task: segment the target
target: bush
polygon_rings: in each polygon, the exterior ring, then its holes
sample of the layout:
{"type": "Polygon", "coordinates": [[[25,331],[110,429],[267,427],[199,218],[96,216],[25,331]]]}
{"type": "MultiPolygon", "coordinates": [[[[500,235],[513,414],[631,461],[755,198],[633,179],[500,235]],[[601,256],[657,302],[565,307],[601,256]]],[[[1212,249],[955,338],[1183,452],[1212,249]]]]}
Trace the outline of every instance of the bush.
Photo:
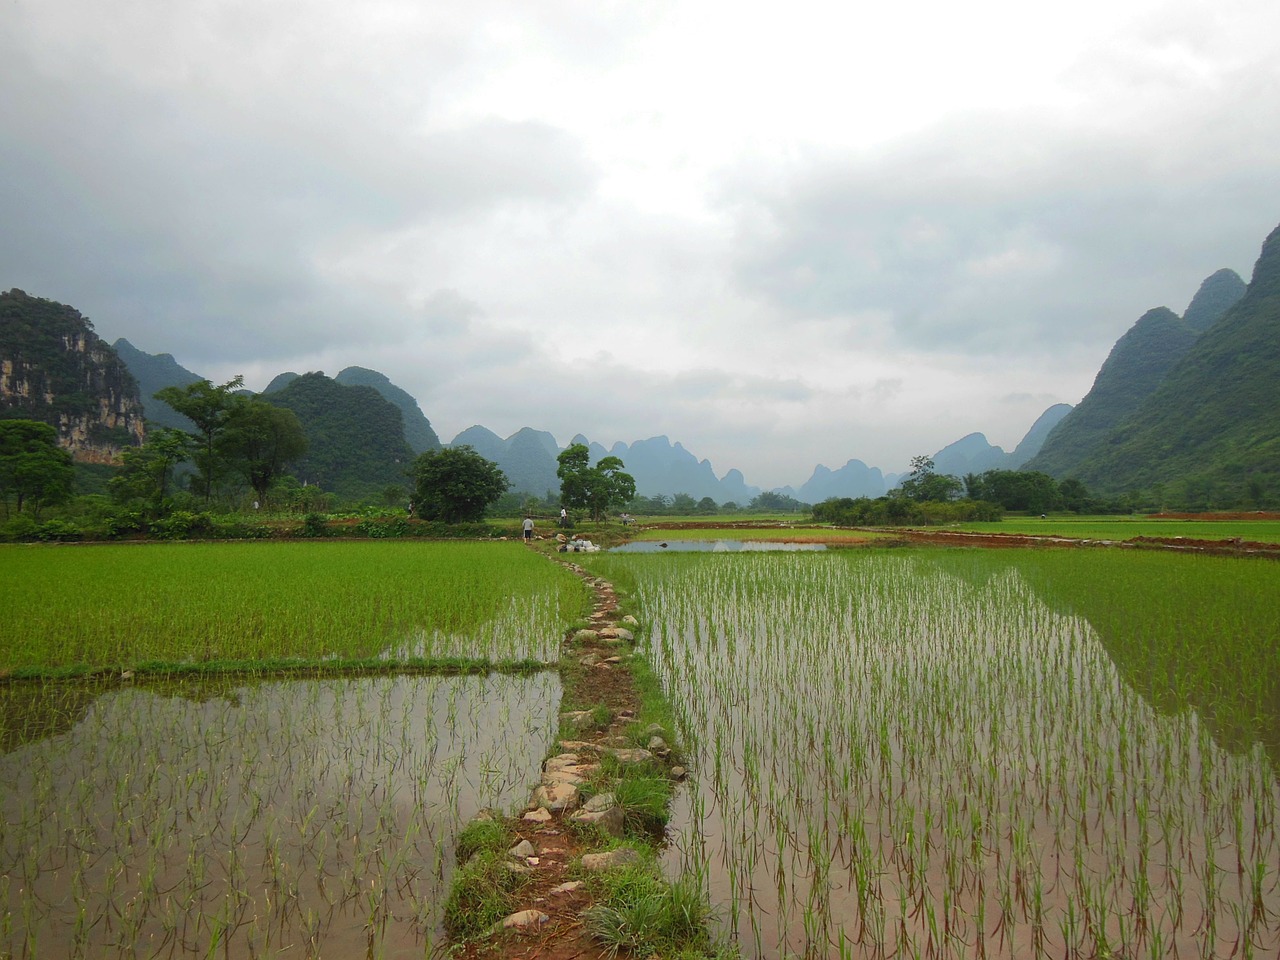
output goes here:
{"type": "Polygon", "coordinates": [[[356,525],[357,532],[364,536],[381,539],[386,538],[399,538],[410,534],[411,530],[408,521],[403,518],[370,518],[363,520],[356,525]]]}
{"type": "Polygon", "coordinates": [[[210,533],[214,528],[214,520],[206,513],[194,513],[187,511],[178,510],[156,520],[151,525],[151,532],[157,539],[179,540],[210,533]]]}
{"type": "Polygon", "coordinates": [[[42,524],[35,530],[35,537],[44,542],[65,542],[82,540],[83,534],[78,526],[65,520],[53,519],[42,524]]]}
{"type": "Polygon", "coordinates": [[[36,533],[39,525],[28,514],[17,514],[0,526],[0,539],[9,542],[17,542],[33,540],[37,539],[36,533]]]}
{"type": "Polygon", "coordinates": [[[322,537],[328,535],[327,519],[324,515],[317,513],[309,513],[304,516],[299,534],[303,537],[322,537]]]}

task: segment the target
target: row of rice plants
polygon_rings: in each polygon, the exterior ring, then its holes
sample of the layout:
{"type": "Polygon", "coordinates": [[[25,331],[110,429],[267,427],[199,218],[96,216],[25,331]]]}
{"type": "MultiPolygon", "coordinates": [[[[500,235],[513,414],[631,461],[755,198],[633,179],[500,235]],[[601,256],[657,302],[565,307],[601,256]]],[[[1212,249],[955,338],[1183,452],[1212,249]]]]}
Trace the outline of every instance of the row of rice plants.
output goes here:
{"type": "Polygon", "coordinates": [[[176,663],[243,662],[288,659],[327,661],[475,658],[488,661],[555,660],[563,625],[582,616],[587,608],[586,590],[576,578],[516,544],[397,542],[321,543],[250,543],[0,547],[0,672],[86,666],[128,668],[149,662],[176,663]]]}
{"type": "Polygon", "coordinates": [[[1096,570],[1097,552],[1038,554],[908,552],[851,554],[597,557],[589,565],[619,583],[630,583],[649,623],[648,651],[680,716],[698,775],[688,799],[684,856],[708,874],[729,928],[749,956],[1243,956],[1277,954],[1280,937],[1280,796],[1266,682],[1246,691],[1225,713],[1257,712],[1256,722],[1224,737],[1211,677],[1228,660],[1274,665],[1280,569],[1268,564],[1180,557],[1106,559],[1096,570]],[[1098,628],[1078,599],[1101,581],[1114,582],[1106,607],[1124,609],[1098,628]],[[1134,674],[1156,678],[1176,691],[1173,706],[1128,682],[1134,674]],[[1174,643],[1176,631],[1212,634],[1222,654],[1205,662],[1206,641],[1174,643]]]}
{"type": "Polygon", "coordinates": [[[963,522],[956,525],[960,530],[996,534],[1025,534],[1099,540],[1122,541],[1138,537],[1177,538],[1212,540],[1241,540],[1275,544],[1280,542],[1280,521],[1272,519],[1248,520],[1179,520],[1144,517],[1082,517],[1056,515],[1046,518],[1009,516],[998,522],[963,522]]]}
{"type": "Polygon", "coordinates": [[[428,955],[441,936],[441,909],[453,869],[454,836],[482,806],[507,807],[523,802],[557,724],[558,678],[547,671],[531,677],[375,677],[205,686],[190,680],[179,695],[127,687],[91,700],[82,719],[65,733],[17,745],[0,758],[0,956],[19,958],[77,957],[372,957],[428,955]]]}

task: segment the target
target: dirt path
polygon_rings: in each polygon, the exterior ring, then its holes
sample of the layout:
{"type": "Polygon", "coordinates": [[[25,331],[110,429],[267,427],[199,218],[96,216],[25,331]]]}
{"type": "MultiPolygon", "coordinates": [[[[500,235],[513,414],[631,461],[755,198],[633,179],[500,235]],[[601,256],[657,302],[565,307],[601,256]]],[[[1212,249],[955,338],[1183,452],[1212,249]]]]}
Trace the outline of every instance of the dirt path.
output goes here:
{"type": "MultiPolygon", "coordinates": [[[[594,901],[585,883],[567,892],[554,892],[575,880],[569,869],[578,856],[592,851],[564,822],[566,814],[554,813],[545,821],[516,818],[511,822],[519,839],[527,840],[534,846],[533,880],[522,895],[521,909],[538,910],[549,919],[525,929],[507,931],[458,946],[455,955],[478,960],[608,960],[608,953],[587,935],[581,915],[594,901]]],[[[571,630],[566,636],[562,653],[563,708],[586,709],[602,704],[614,717],[608,728],[574,734],[578,740],[607,744],[635,719],[640,703],[626,660],[632,645],[578,637],[571,630]],[[595,665],[583,665],[582,660],[599,659],[595,665]]],[[[593,632],[620,624],[617,600],[612,585],[571,563],[565,564],[590,585],[595,594],[591,623],[593,632]]]]}

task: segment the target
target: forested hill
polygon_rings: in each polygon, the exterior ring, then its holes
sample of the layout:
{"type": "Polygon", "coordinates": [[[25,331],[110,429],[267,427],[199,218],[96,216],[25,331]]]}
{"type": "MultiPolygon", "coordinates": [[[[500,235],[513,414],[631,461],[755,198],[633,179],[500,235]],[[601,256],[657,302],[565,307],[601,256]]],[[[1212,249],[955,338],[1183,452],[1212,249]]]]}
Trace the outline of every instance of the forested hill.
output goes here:
{"type": "Polygon", "coordinates": [[[1119,424],[1077,469],[1078,477],[1101,490],[1147,489],[1164,484],[1176,496],[1186,495],[1192,503],[1228,499],[1257,503],[1280,496],[1280,227],[1276,228],[1264,243],[1245,295],[1199,338],[1134,414],[1119,424]]]}
{"type": "Polygon", "coordinates": [[[103,463],[112,461],[125,448],[142,443],[145,420],[136,382],[114,350],[95,333],[91,323],[74,308],[54,301],[33,297],[16,288],[0,294],[0,417],[37,420],[56,427],[59,444],[81,462],[103,463]]]}
{"type": "Polygon", "coordinates": [[[393,383],[383,373],[358,366],[350,366],[339,372],[334,378],[336,382],[349,386],[368,386],[378,391],[384,398],[398,407],[402,413],[405,439],[416,454],[440,449],[442,445],[436,433],[414,397],[393,383]]]}
{"type": "Polygon", "coordinates": [[[309,373],[294,378],[280,390],[261,396],[264,401],[292,410],[301,422],[310,446],[306,455],[294,464],[293,473],[303,482],[314,483],[345,498],[358,499],[378,495],[391,486],[406,487],[409,482],[406,475],[413,465],[414,453],[405,439],[401,411],[371,386],[346,386],[320,373],[309,373]]]}
{"type": "Polygon", "coordinates": [[[1076,474],[1082,461],[1088,458],[1122,420],[1133,413],[1158,387],[1169,371],[1191,348],[1198,334],[1181,318],[1163,306],[1148,311],[1119,339],[1100,369],[1088,394],[1050,433],[1039,453],[1024,464],[1026,469],[1061,477],[1076,474]]]}

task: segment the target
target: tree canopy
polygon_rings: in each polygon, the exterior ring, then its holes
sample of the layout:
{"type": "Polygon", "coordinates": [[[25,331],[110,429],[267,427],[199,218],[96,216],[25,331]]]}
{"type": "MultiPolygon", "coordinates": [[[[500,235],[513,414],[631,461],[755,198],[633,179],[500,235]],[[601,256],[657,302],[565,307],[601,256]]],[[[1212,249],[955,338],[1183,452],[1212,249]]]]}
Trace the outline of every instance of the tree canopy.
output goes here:
{"type": "Polygon", "coordinates": [[[219,450],[254,490],[259,500],[265,500],[270,485],[282,475],[287,465],[295,461],[307,451],[308,443],[299,420],[292,410],[254,399],[247,399],[235,408],[219,443],[219,450]]]}
{"type": "Polygon", "coordinates": [[[200,380],[182,387],[177,386],[165,387],[156,393],[156,397],[193,422],[196,429],[191,435],[195,441],[192,456],[197,469],[199,483],[205,500],[210,500],[216,483],[224,471],[224,461],[218,450],[218,444],[240,398],[233,392],[243,386],[243,376],[238,376],[217,387],[208,380],[200,380]]]}
{"type": "Polygon", "coordinates": [[[57,430],[49,424],[25,419],[0,420],[0,499],[8,515],[11,505],[19,514],[28,506],[37,517],[42,507],[64,502],[71,497],[74,475],[71,455],[57,445],[57,430]]]}
{"type": "Polygon", "coordinates": [[[921,455],[911,459],[911,471],[901,484],[899,489],[901,497],[917,502],[946,502],[956,498],[962,490],[962,483],[954,476],[936,473],[934,461],[929,456],[921,455]]]}
{"type": "Polygon", "coordinates": [[[489,504],[497,500],[508,488],[507,478],[497,465],[481,456],[467,445],[423,452],[414,463],[415,503],[417,514],[423,519],[455,523],[481,520],[489,504]]]}
{"type": "Polygon", "coordinates": [[[635,480],[630,474],[623,472],[624,462],[616,456],[605,456],[595,466],[591,466],[589,449],[585,444],[575,443],[563,450],[557,458],[557,475],[561,481],[561,499],[564,506],[571,509],[586,509],[594,520],[601,520],[610,509],[619,508],[629,503],[635,496],[635,480]]]}

